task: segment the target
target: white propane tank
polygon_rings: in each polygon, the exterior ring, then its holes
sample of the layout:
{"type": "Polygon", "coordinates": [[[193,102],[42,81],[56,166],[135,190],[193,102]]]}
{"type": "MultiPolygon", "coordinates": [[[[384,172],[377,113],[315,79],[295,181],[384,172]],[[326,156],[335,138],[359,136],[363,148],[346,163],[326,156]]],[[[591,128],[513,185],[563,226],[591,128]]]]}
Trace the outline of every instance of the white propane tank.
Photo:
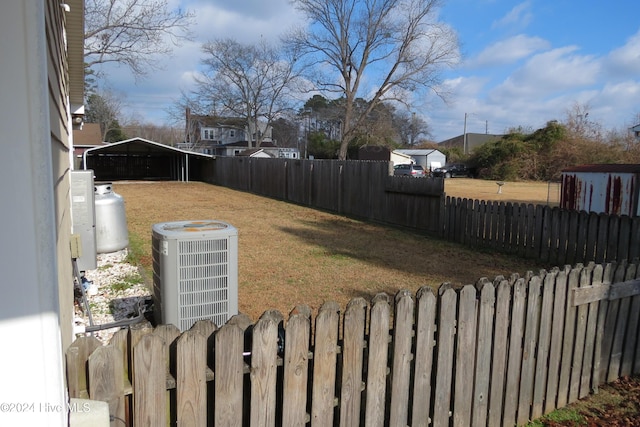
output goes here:
{"type": "Polygon", "coordinates": [[[101,183],[95,185],[95,208],[96,230],[96,249],[98,253],[107,253],[119,251],[127,247],[129,242],[124,203],[124,199],[119,195],[112,191],[112,183],[101,183]]]}

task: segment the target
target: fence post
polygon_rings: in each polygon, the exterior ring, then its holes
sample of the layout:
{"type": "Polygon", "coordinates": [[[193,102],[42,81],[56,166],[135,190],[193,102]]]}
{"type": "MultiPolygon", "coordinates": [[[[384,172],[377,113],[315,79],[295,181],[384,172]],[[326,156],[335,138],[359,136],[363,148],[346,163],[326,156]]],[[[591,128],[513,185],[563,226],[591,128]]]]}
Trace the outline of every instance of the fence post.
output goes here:
{"type": "Polygon", "coordinates": [[[123,360],[122,354],[119,348],[110,345],[99,347],[93,352],[89,358],[90,396],[93,400],[107,401],[109,407],[109,414],[117,421],[125,422],[125,418],[123,360]]]}
{"type": "Polygon", "coordinates": [[[433,426],[439,426],[449,425],[450,413],[451,391],[453,371],[455,326],[456,318],[457,293],[451,288],[444,290],[440,297],[440,305],[438,323],[438,334],[436,368],[436,384],[434,400],[434,407],[433,426]]]}

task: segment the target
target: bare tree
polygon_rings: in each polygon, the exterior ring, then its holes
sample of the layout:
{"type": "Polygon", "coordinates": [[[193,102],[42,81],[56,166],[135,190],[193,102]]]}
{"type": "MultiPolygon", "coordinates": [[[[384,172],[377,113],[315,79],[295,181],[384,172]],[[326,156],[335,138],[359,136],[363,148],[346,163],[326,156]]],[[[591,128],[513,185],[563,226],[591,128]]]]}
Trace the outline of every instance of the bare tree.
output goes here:
{"type": "Polygon", "coordinates": [[[194,15],[179,9],[171,9],[168,0],[85,0],[85,36],[84,53],[86,66],[90,68],[97,64],[112,62],[127,65],[136,77],[144,76],[150,71],[158,68],[158,59],[172,52],[172,48],[189,37],[189,27],[194,15]]]}
{"type": "Polygon", "coordinates": [[[308,31],[298,30],[288,36],[287,42],[299,49],[318,65],[322,66],[323,74],[316,82],[321,90],[337,92],[345,99],[343,127],[339,158],[346,158],[349,141],[373,109],[384,100],[395,100],[407,103],[408,94],[418,94],[424,90],[432,90],[438,94],[437,86],[440,82],[439,72],[443,67],[455,64],[459,58],[457,37],[449,27],[437,21],[438,0],[295,0],[294,4],[309,18],[308,31]],[[358,112],[354,111],[354,103],[358,96],[366,96],[369,103],[368,111],[358,112]]]}
{"type": "Polygon", "coordinates": [[[198,98],[210,101],[210,110],[223,115],[232,115],[246,119],[250,146],[254,138],[258,147],[264,137],[258,127],[261,120],[268,126],[284,112],[289,109],[293,86],[297,81],[299,76],[295,69],[295,55],[263,40],[256,44],[243,44],[231,39],[219,39],[204,44],[202,49],[205,55],[202,62],[206,69],[204,75],[196,80],[198,98]]]}

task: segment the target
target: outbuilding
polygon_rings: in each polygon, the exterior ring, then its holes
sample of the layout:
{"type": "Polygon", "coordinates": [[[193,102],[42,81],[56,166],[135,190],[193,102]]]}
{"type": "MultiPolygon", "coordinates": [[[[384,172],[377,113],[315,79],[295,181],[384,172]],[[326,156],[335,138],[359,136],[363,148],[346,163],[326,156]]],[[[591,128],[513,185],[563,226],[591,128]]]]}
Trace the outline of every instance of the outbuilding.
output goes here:
{"type": "Polygon", "coordinates": [[[567,209],[616,215],[640,216],[640,164],[598,164],[594,165],[585,165],[568,168],[562,171],[561,195],[560,207],[567,209]]]}
{"type": "Polygon", "coordinates": [[[446,164],[446,155],[438,150],[434,149],[397,149],[396,152],[399,152],[409,156],[415,161],[415,163],[420,165],[428,171],[438,168],[446,164]]]}
{"type": "Polygon", "coordinates": [[[205,181],[208,171],[212,170],[211,164],[215,156],[183,150],[177,148],[140,138],[134,138],[86,150],[83,155],[84,168],[94,170],[95,181],[140,180],[205,181]]]}

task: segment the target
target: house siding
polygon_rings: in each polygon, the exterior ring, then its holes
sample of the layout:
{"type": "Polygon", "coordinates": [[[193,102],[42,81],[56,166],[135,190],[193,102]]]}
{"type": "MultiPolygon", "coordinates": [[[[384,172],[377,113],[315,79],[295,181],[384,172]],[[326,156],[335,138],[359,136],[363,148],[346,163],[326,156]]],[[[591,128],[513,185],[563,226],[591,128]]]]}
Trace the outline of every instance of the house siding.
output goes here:
{"type": "Polygon", "coordinates": [[[46,2],[46,26],[49,111],[49,118],[51,133],[51,145],[53,194],[55,205],[56,252],[58,261],[58,296],[60,307],[60,322],[62,337],[62,348],[65,349],[71,344],[73,336],[73,273],[70,248],[71,222],[70,177],[70,155],[72,151],[70,137],[71,132],[70,123],[70,116],[68,76],[68,68],[66,58],[64,34],[64,15],[62,7],[56,2],[46,2]]]}

